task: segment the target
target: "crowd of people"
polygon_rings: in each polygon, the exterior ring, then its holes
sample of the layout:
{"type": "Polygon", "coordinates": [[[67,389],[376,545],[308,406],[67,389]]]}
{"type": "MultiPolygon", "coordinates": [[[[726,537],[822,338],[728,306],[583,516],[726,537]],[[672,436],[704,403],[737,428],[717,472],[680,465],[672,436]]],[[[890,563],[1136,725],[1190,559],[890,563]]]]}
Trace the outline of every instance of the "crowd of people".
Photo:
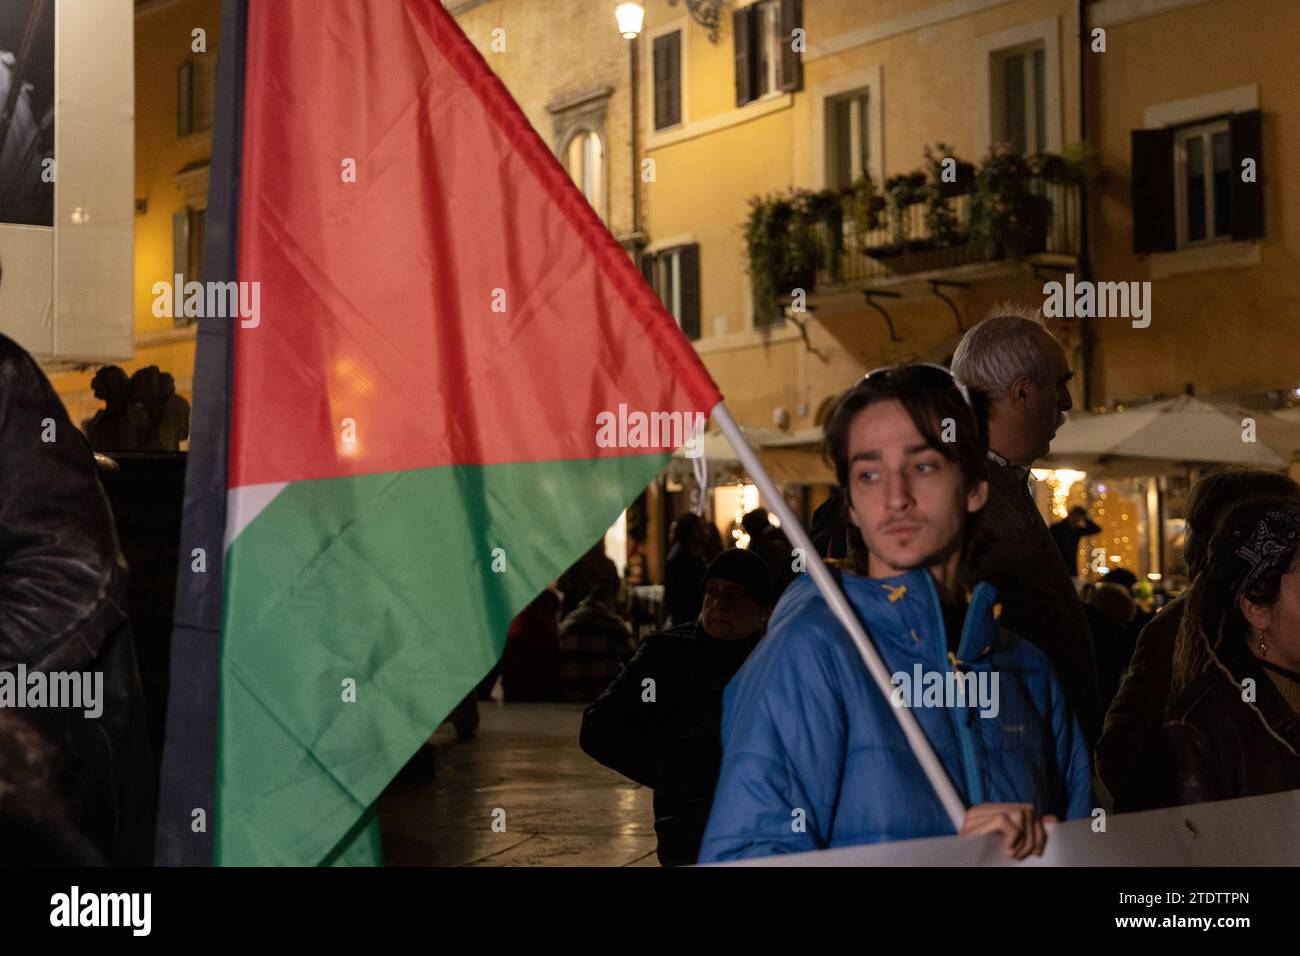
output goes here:
{"type": "MultiPolygon", "coordinates": [[[[1300,789],[1300,486],[1282,473],[1232,466],[1210,473],[1193,486],[1188,505],[1185,554],[1190,587],[1159,611],[1138,611],[1132,573],[1120,568],[1083,587],[1074,558],[1081,538],[1101,531],[1081,508],[1051,527],[1042,519],[1029,485],[1031,465],[1046,455],[1071,403],[1067,354],[1036,314],[1003,308],[965,334],[949,367],[913,364],[876,370],[842,393],[826,426],[826,451],[838,480],[834,495],[814,514],[809,534],[892,674],[957,673],[966,687],[996,686],[996,700],[911,701],[916,720],[968,810],[960,833],[997,833],[1011,858],[1043,853],[1047,821],[1091,817],[1097,808],[1125,812],[1300,789]]],[[[702,599],[690,583],[705,560],[695,518],[679,521],[667,572],[674,625],[648,639],[585,713],[580,744],[593,758],[654,790],[659,859],[667,866],[951,834],[953,824],[857,649],[809,575],[777,573],[755,553],[728,551],[708,565],[702,599]],[[716,610],[728,590],[744,613],[716,610]],[[718,565],[724,559],[737,565],[730,577],[718,565]]]]}
{"type": "MultiPolygon", "coordinates": [[[[1137,609],[1134,576],[1121,568],[1082,588],[1074,558],[1081,539],[1100,530],[1082,509],[1049,527],[1029,487],[1031,465],[1046,455],[1071,403],[1067,354],[1037,316],[1004,309],[967,331],[947,367],[912,363],[872,371],[841,394],[825,427],[826,453],[838,486],[811,520],[810,537],[892,674],[958,675],[960,687],[993,688],[993,696],[912,699],[907,703],[967,810],[961,834],[997,833],[1012,858],[1043,853],[1049,821],[1300,789],[1300,487],[1285,474],[1236,466],[1210,472],[1190,489],[1185,550],[1189,588],[1156,613],[1137,609]]],[[[767,511],[755,508],[735,530],[742,547],[725,548],[713,523],[691,512],[674,522],[666,562],[663,626],[640,641],[628,623],[623,581],[600,541],[514,618],[498,665],[450,716],[462,740],[477,732],[477,701],[499,682],[506,701],[557,701],[585,705],[579,744],[590,757],[653,790],[659,861],[668,866],[955,833],[952,818],[935,791],[853,641],[767,511]]],[[[0,843],[23,856],[92,862],[148,862],[155,783],[143,727],[141,693],[122,596],[125,571],[90,451],[31,358],[0,336],[0,395],[11,423],[49,417],[70,440],[42,449],[7,426],[0,430],[6,488],[0,524],[8,572],[0,577],[0,670],[22,666],[104,671],[107,683],[105,720],[94,725],[55,716],[29,728],[0,710],[0,843]],[[35,530],[54,528],[54,545],[35,530]]]]}

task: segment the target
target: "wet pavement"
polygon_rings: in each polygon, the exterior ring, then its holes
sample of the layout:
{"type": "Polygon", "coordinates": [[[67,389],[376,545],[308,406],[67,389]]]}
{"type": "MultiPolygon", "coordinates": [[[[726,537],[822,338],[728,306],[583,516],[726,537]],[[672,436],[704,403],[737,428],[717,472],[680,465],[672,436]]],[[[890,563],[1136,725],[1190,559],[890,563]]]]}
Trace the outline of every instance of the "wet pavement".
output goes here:
{"type": "Polygon", "coordinates": [[[443,725],[432,739],[436,755],[436,773],[431,783],[427,778],[427,753],[423,780],[416,765],[392,784],[378,802],[388,866],[657,866],[651,792],[593,761],[577,745],[582,705],[504,703],[490,700],[480,702],[481,723],[475,740],[459,743],[450,724],[443,725]]]}

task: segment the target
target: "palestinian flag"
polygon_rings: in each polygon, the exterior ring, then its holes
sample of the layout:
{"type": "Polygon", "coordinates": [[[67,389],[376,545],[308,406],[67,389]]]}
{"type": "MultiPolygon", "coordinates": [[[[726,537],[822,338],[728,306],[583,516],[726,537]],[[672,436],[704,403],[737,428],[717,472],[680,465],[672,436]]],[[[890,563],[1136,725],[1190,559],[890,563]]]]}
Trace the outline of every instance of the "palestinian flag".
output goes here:
{"type": "Polygon", "coordinates": [[[664,466],[671,451],[656,435],[601,426],[639,414],[707,415],[721,397],[690,345],[483,59],[437,0],[226,0],[206,279],[257,283],[258,314],[201,325],[191,466],[188,481],[158,856],[163,863],[296,864],[379,861],[371,805],[405,762],[499,658],[510,619],[598,538],[664,466]],[[223,554],[198,575],[187,561],[205,541],[223,554]],[[196,830],[194,809],[211,806],[213,827],[196,830]]]}

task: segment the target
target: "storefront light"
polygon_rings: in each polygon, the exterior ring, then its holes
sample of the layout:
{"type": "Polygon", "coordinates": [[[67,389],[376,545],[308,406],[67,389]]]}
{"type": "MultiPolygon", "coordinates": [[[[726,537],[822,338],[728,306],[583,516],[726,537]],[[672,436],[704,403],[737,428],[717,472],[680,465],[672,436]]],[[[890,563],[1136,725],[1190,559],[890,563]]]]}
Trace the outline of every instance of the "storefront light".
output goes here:
{"type": "MultiPolygon", "coordinates": [[[[731,534],[734,545],[743,548],[747,546],[749,539],[740,524],[745,514],[760,506],[760,495],[756,485],[739,481],[729,484],[719,485],[713,488],[713,513],[725,521],[725,516],[730,515],[733,522],[731,534]]],[[[719,530],[725,537],[728,529],[725,525],[720,525],[719,530]]]]}
{"type": "Polygon", "coordinates": [[[1086,472],[1067,469],[1032,469],[1031,473],[1036,481],[1046,482],[1052,496],[1052,513],[1059,518],[1064,518],[1068,511],[1067,505],[1071,489],[1077,483],[1086,478],[1086,472]]]}

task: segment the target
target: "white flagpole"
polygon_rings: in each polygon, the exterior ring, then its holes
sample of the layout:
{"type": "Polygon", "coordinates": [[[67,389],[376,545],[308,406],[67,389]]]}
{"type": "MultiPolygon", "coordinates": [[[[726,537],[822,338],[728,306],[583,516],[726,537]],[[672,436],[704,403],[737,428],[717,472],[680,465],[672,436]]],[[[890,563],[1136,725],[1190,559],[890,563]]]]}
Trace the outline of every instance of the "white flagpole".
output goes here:
{"type": "MultiPolygon", "coordinates": [[[[849,632],[878,688],[889,702],[894,687],[888,670],[841,589],[837,586],[805,531],[792,512],[724,404],[720,401],[711,414],[757,485],[765,501],[781,521],[781,529],[795,546],[802,549],[814,582],[838,619],[849,632]]],[[[893,706],[891,700],[890,707],[932,786],[939,797],[956,830],[960,832],[966,813],[966,808],[910,708],[893,706]]]]}

